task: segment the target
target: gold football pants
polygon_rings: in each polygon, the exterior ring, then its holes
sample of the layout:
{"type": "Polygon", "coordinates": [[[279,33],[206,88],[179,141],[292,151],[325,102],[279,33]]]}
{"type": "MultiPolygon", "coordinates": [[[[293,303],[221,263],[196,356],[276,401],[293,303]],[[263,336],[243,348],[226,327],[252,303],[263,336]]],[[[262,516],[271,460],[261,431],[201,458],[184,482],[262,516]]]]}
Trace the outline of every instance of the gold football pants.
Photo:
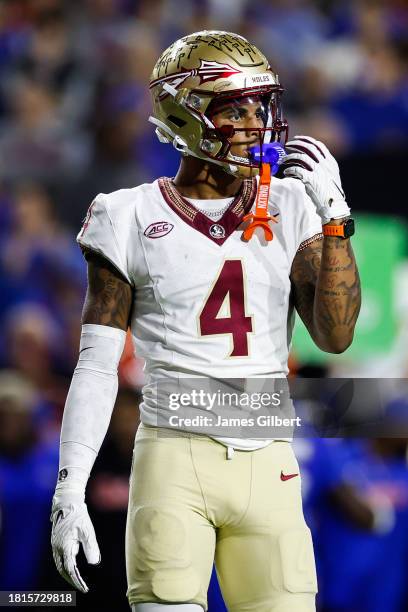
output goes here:
{"type": "Polygon", "coordinates": [[[274,442],[265,448],[253,451],[235,451],[231,459],[227,459],[227,448],[212,439],[192,434],[181,434],[164,429],[150,428],[141,425],[136,436],[132,470],[126,537],[126,553],[129,602],[196,603],[207,609],[207,591],[214,559],[223,596],[229,612],[314,612],[317,587],[311,534],[305,523],[302,510],[299,469],[291,444],[287,442],[274,442]]]}

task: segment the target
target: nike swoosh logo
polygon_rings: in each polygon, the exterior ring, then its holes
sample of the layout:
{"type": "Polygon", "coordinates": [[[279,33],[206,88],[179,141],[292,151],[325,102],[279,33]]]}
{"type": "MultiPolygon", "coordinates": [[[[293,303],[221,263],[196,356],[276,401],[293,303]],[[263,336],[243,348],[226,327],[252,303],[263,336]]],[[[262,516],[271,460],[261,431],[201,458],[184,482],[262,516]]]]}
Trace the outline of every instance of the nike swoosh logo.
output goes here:
{"type": "Polygon", "coordinates": [[[62,510],[59,510],[55,518],[55,524],[56,526],[58,522],[64,518],[64,515],[62,510]]]}
{"type": "Polygon", "coordinates": [[[344,198],[345,198],[345,194],[342,190],[336,183],[333,179],[332,181],[333,183],[342,196],[344,198]]]}
{"type": "Polygon", "coordinates": [[[280,476],[281,481],[286,481],[300,475],[298,473],[290,474],[284,474],[282,470],[280,476]]]}

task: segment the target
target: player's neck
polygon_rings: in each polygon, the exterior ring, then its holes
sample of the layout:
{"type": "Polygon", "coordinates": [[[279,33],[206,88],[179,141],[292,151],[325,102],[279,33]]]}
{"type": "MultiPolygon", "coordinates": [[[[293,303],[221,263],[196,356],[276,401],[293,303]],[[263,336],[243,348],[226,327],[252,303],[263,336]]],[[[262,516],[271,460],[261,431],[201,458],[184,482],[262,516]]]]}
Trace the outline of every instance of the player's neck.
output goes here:
{"type": "Polygon", "coordinates": [[[214,199],[231,197],[236,195],[242,185],[242,180],[226,173],[222,168],[210,163],[209,165],[202,160],[191,157],[183,157],[174,182],[180,194],[186,197],[196,199],[214,199]]]}

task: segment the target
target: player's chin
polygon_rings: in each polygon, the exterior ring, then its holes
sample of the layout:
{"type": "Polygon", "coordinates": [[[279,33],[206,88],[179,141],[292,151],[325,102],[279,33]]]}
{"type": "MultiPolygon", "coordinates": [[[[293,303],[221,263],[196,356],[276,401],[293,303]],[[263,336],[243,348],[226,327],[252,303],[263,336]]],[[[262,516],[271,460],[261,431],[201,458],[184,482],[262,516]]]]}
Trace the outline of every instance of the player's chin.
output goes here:
{"type": "MultiPolygon", "coordinates": [[[[259,166],[248,166],[240,164],[236,166],[236,175],[242,178],[253,178],[259,174],[259,166]]],[[[250,157],[249,152],[247,147],[235,147],[231,149],[231,154],[235,156],[244,160],[250,162],[250,157]]]]}

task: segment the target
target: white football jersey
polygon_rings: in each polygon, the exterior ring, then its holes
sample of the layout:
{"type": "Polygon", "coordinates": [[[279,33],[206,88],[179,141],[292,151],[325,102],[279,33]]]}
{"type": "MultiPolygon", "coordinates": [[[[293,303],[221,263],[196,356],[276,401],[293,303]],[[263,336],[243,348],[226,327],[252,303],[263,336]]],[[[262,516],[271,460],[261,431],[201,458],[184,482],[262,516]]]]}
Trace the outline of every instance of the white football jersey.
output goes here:
{"type": "MultiPolygon", "coordinates": [[[[243,240],[242,219],[255,205],[257,183],[256,179],[243,181],[242,188],[219,220],[212,220],[179,194],[170,179],[164,178],[134,188],[98,195],[90,207],[82,229],[77,239],[82,246],[97,252],[109,260],[134,287],[134,299],[131,328],[137,354],[145,359],[148,384],[153,384],[166,378],[207,377],[222,379],[262,377],[285,377],[288,372],[287,362],[294,320],[293,308],[290,302],[290,273],[293,259],[301,244],[322,237],[321,221],[301,182],[291,178],[279,179],[272,177],[268,211],[278,220],[272,226],[274,237],[270,243],[256,233],[249,242],[243,240]]],[[[154,399],[146,397],[141,409],[142,422],[153,426],[157,407],[154,399]]]]}

